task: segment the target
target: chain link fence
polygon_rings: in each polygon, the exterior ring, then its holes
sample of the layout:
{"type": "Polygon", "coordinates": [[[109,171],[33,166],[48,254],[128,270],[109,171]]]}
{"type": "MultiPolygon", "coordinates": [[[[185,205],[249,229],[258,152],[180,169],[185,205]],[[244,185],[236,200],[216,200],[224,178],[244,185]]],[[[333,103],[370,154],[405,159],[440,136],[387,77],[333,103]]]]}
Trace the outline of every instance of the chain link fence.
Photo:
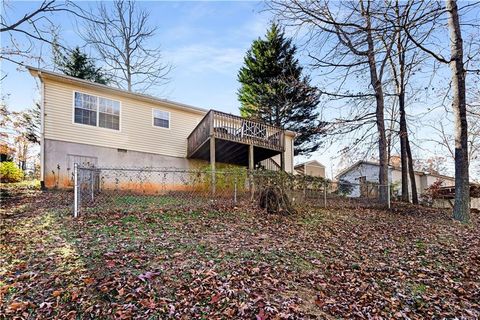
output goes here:
{"type": "Polygon", "coordinates": [[[321,178],[288,174],[283,172],[263,170],[248,171],[243,168],[225,171],[189,170],[170,168],[138,168],[86,167],[75,164],[73,176],[74,184],[74,200],[73,209],[75,217],[91,212],[134,211],[144,211],[171,208],[197,209],[208,208],[222,208],[249,205],[255,205],[258,200],[260,192],[267,186],[272,185],[280,186],[295,207],[343,208],[370,207],[381,207],[390,206],[391,191],[389,186],[382,186],[373,183],[359,184],[348,182],[334,182],[321,178]],[[386,203],[379,200],[382,190],[386,195],[386,203]]]}

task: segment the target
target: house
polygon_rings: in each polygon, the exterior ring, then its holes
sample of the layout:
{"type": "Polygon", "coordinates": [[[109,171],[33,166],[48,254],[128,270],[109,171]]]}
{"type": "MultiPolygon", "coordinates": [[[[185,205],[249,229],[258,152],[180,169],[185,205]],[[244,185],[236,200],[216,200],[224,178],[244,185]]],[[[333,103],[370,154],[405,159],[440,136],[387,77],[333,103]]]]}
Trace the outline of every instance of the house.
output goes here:
{"type": "Polygon", "coordinates": [[[294,166],[295,174],[312,176],[325,178],[326,174],[325,173],[325,166],[316,160],[312,160],[298,164],[294,166]]]}
{"type": "Polygon", "coordinates": [[[208,110],[142,94],[134,93],[57,73],[40,69],[29,67],[31,75],[40,79],[41,87],[41,180],[46,187],[66,187],[71,185],[74,163],[113,167],[173,167],[183,169],[210,167],[214,170],[217,163],[222,163],[247,167],[253,169],[256,164],[269,159],[285,171],[293,173],[293,142],[296,133],[261,123],[247,120],[237,116],[214,110],[208,110]]]}
{"type": "MultiPolygon", "coordinates": [[[[373,186],[379,183],[379,165],[377,162],[367,161],[359,161],[340,172],[336,177],[339,183],[346,182],[351,184],[351,189],[349,193],[349,197],[361,197],[368,196],[372,189],[368,187],[369,185],[373,186]]],[[[424,172],[415,171],[415,181],[418,195],[421,196],[429,186],[439,179],[443,181],[442,186],[453,186],[456,180],[452,177],[424,172]]],[[[401,195],[401,168],[397,166],[389,166],[388,171],[388,180],[390,184],[394,186],[395,195],[401,195]],[[395,185],[399,186],[395,189],[395,185]]],[[[411,195],[411,187],[409,183],[409,190],[411,195]]],[[[376,193],[376,187],[372,191],[376,193]]]]}
{"type": "MultiPolygon", "coordinates": [[[[434,207],[443,208],[449,208],[454,206],[455,196],[455,186],[445,186],[439,188],[436,196],[432,204],[434,207]]],[[[480,184],[470,183],[470,208],[480,212],[480,184]]]]}

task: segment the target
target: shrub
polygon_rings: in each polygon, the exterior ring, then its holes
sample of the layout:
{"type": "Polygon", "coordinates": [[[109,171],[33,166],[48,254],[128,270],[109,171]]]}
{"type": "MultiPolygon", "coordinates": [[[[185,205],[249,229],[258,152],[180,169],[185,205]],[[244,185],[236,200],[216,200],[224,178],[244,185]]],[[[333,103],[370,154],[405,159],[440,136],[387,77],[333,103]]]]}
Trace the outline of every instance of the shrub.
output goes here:
{"type": "Polygon", "coordinates": [[[343,196],[347,196],[351,194],[353,192],[354,186],[352,183],[346,180],[339,180],[338,185],[338,191],[337,189],[338,194],[342,195],[343,196]]]}
{"type": "Polygon", "coordinates": [[[433,183],[427,188],[426,188],[422,198],[425,205],[429,206],[433,206],[434,200],[440,197],[440,189],[442,186],[444,181],[442,179],[438,179],[433,183]]]}
{"type": "Polygon", "coordinates": [[[10,162],[1,162],[0,165],[0,181],[4,183],[18,182],[22,180],[24,178],[24,174],[22,170],[18,167],[16,165],[14,162],[8,161],[10,162]]]}

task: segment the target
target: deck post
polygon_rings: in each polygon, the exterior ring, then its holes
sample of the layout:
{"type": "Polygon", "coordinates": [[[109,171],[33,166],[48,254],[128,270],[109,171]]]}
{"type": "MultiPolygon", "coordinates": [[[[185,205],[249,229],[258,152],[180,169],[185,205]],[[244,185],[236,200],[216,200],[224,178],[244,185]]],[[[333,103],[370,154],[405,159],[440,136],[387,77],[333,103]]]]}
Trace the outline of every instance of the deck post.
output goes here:
{"type": "Polygon", "coordinates": [[[254,148],[253,144],[249,144],[248,155],[248,166],[250,178],[249,180],[250,184],[251,201],[253,201],[254,195],[254,184],[253,180],[254,160],[254,148]]]}
{"type": "Polygon", "coordinates": [[[251,143],[249,146],[248,157],[248,166],[249,170],[254,170],[254,147],[251,143]]]}
{"type": "Polygon", "coordinates": [[[212,184],[212,194],[214,195],[216,191],[216,161],[215,156],[216,152],[215,147],[215,138],[212,134],[210,137],[210,160],[212,179],[211,178],[212,184]]]}
{"type": "Polygon", "coordinates": [[[281,169],[281,171],[285,171],[283,172],[287,171],[285,169],[285,153],[283,150],[280,155],[281,169]]]}

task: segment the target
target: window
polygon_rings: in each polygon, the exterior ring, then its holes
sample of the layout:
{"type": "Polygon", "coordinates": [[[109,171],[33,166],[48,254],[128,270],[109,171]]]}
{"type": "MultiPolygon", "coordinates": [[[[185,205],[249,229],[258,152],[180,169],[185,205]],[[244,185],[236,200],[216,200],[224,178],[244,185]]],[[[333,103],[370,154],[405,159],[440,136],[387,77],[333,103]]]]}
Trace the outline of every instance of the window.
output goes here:
{"type": "Polygon", "coordinates": [[[74,118],[75,123],[80,123],[82,124],[96,126],[97,120],[97,97],[75,92],[75,120],[74,118]]]}
{"type": "Polygon", "coordinates": [[[120,106],[119,102],[103,98],[99,98],[99,126],[102,127],[117,130],[119,130],[119,122],[120,106]]]}
{"type": "Polygon", "coordinates": [[[120,120],[120,103],[117,101],[86,94],[75,92],[75,98],[74,105],[75,109],[74,114],[74,122],[77,123],[111,129],[115,130],[119,130],[120,120]]]}
{"type": "Polygon", "coordinates": [[[153,110],[153,125],[159,127],[166,128],[170,128],[170,113],[165,111],[157,110],[153,110]]]}

